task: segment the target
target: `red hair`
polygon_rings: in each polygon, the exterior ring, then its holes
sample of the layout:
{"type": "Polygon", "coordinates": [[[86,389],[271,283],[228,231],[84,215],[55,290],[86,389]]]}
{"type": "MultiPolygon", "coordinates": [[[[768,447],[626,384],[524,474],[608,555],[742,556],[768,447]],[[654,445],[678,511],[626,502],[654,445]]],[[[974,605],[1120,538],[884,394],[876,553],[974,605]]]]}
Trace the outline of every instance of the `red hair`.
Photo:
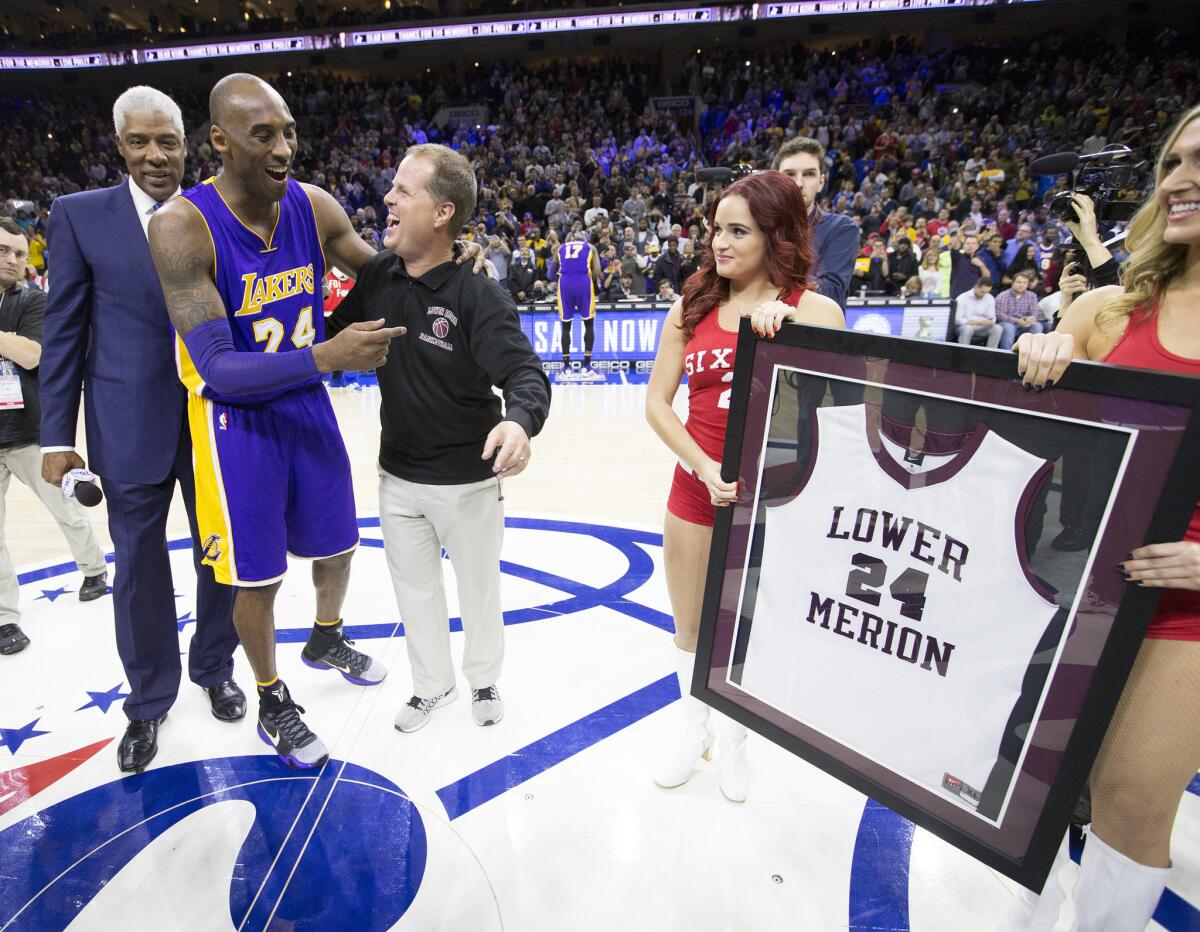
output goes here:
{"type": "Polygon", "coordinates": [[[684,284],[682,290],[682,328],[685,339],[690,338],[699,322],[729,295],[729,281],[718,274],[712,244],[717,206],[725,197],[740,196],[746,201],[753,220],[765,236],[765,266],[769,281],[779,287],[779,298],[808,287],[814,264],[808,209],[799,188],[792,179],[778,171],[769,170],[743,177],[725,189],[720,198],[710,206],[707,216],[709,233],[706,238],[700,265],[684,284]]]}

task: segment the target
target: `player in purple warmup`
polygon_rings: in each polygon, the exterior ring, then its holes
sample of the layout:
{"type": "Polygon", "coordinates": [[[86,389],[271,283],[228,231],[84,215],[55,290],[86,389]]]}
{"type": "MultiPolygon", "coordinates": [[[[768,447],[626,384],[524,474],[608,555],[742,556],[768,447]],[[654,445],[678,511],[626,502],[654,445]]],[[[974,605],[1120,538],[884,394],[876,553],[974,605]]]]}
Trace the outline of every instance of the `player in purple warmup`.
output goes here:
{"type": "Polygon", "coordinates": [[[594,341],[595,283],[599,281],[601,273],[597,250],[588,242],[585,232],[575,232],[558,249],[559,274],[558,278],[557,303],[560,316],[564,374],[569,373],[572,328],[575,315],[581,315],[584,323],[584,359],[582,375],[586,378],[595,376],[590,367],[594,341]]]}

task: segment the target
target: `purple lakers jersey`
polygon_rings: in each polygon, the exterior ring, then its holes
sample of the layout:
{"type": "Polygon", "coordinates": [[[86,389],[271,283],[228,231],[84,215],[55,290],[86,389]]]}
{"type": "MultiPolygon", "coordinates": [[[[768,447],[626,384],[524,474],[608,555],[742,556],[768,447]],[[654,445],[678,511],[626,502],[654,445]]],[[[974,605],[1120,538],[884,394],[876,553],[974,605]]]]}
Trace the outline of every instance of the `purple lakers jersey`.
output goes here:
{"type": "MultiPolygon", "coordinates": [[[[236,352],[294,352],[324,339],[321,285],[325,274],[324,259],[313,207],[301,183],[291,180],[279,206],[275,227],[266,241],[244,224],[225,202],[211,178],[180,195],[203,216],[212,241],[216,285],[228,316],[236,352]]],[[[176,340],[179,377],[189,391],[214,400],[241,403],[266,401],[285,392],[225,399],[206,386],[192,364],[182,339],[176,340]]],[[[320,377],[315,375],[302,385],[316,384],[320,377]]]]}
{"type": "Polygon", "coordinates": [[[588,276],[590,272],[590,259],[593,247],[585,241],[579,240],[571,240],[561,245],[558,250],[559,274],[565,276],[588,276]]]}

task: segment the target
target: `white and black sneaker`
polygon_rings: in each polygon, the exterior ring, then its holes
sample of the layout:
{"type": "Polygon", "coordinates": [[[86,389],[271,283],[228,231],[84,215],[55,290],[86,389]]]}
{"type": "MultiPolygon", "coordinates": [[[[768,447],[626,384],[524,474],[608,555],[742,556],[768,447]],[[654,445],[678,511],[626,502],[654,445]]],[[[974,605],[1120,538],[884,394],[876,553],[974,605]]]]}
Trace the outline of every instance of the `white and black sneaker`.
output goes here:
{"type": "Polygon", "coordinates": [[[430,719],[433,711],[451,703],[457,696],[457,688],[452,686],[449,690],[435,697],[425,698],[413,695],[406,704],[402,707],[395,720],[395,728],[401,732],[410,733],[414,732],[425,726],[430,719]]]}
{"type": "Polygon", "coordinates": [[[316,735],[310,731],[299,715],[305,710],[291,699],[289,692],[281,681],[270,688],[260,692],[260,703],[257,729],[261,739],[273,748],[284,763],[291,767],[299,769],[309,769],[321,766],[328,760],[328,750],[316,735]]]}
{"type": "Polygon", "coordinates": [[[503,717],[503,704],[496,685],[481,688],[472,690],[472,712],[475,723],[481,726],[486,726],[498,723],[503,717]]]}

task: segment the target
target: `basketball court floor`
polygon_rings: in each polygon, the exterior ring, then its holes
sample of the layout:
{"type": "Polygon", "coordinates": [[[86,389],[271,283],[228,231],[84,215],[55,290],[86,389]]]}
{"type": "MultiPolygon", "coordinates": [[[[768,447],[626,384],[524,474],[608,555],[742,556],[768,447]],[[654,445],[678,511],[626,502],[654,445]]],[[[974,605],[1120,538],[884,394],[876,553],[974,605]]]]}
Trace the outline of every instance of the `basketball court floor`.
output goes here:
{"type": "MultiPolygon", "coordinates": [[[[715,756],[683,787],[664,791],[650,782],[651,761],[673,732],[676,700],[669,607],[662,573],[661,523],[673,460],[642,419],[645,385],[556,385],[551,415],[525,474],[504,484],[508,520],[503,559],[507,641],[503,722],[479,729],[462,695],[416,734],[400,734],[391,723],[412,686],[376,516],[377,389],[334,389],[334,402],[353,461],[362,536],[344,614],[351,637],[391,668],[383,685],[367,690],[301,665],[299,654],[314,612],[307,566],[294,563],[277,602],[280,671],[332,753],[321,772],[289,771],[258,738],[251,718],[230,726],[212,718],[202,691],[187,682],[160,733],[160,752],[146,774],[122,776],[115,762],[126,683],[114,648],[109,597],[82,605],[75,596],[80,581],[58,529],[19,483],[8,489],[7,541],[21,572],[22,623],[33,644],[19,655],[0,658],[0,930],[415,930],[791,932],[821,929],[988,930],[1003,915],[1016,889],[1009,881],[763,739],[751,737],[752,788],[741,806],[724,800],[717,787],[715,756]]],[[[1174,838],[1175,871],[1153,928],[1200,930],[1200,778],[1184,799],[1174,838]]],[[[181,653],[193,631],[194,586],[182,509],[170,522],[181,653]]],[[[239,651],[236,678],[251,693],[254,679],[239,651]]],[[[103,506],[91,515],[108,549],[103,506]]]]}

